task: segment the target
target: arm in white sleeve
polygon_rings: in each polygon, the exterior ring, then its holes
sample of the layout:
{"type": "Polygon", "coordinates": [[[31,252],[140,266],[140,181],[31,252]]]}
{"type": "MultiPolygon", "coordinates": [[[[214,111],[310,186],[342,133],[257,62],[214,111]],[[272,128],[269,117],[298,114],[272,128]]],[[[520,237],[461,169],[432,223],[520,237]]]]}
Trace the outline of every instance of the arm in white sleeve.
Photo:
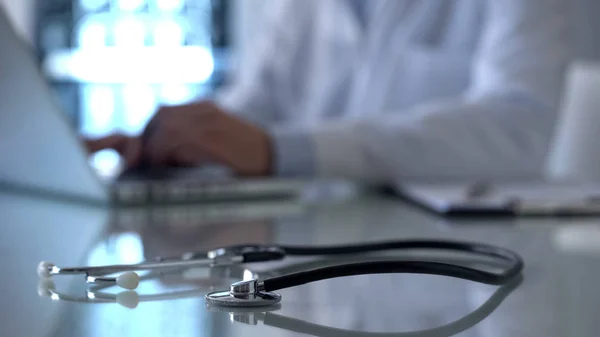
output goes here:
{"type": "Polygon", "coordinates": [[[297,130],[286,128],[278,128],[274,127],[270,131],[273,146],[272,151],[273,158],[272,163],[272,172],[276,175],[282,177],[315,176],[316,163],[315,146],[312,138],[306,134],[303,130],[297,130]]]}
{"type": "Polygon", "coordinates": [[[472,85],[463,97],[423,105],[406,112],[380,115],[370,120],[365,119],[307,130],[315,145],[318,174],[326,176],[340,176],[366,181],[387,181],[393,179],[498,179],[535,177],[541,174],[553,132],[566,68],[570,59],[570,27],[569,16],[570,0],[487,0],[486,25],[472,71],[472,85]]]}
{"type": "Polygon", "coordinates": [[[300,92],[294,90],[296,81],[303,81],[301,68],[302,58],[301,54],[303,33],[310,21],[305,18],[309,13],[311,7],[303,1],[287,0],[269,1],[270,7],[266,15],[266,21],[261,24],[262,28],[254,42],[252,50],[246,53],[246,59],[243,66],[236,70],[231,82],[216,95],[216,101],[224,110],[260,125],[265,126],[281,121],[281,111],[288,108],[301,98],[300,92]]]}

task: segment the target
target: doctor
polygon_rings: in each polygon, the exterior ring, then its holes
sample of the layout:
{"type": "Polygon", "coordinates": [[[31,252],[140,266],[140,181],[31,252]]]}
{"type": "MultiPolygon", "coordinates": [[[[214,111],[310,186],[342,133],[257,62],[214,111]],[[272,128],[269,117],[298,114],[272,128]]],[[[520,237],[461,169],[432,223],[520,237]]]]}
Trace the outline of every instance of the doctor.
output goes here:
{"type": "Polygon", "coordinates": [[[154,165],[194,165],[206,161],[227,165],[243,176],[337,176],[372,182],[381,182],[393,179],[474,179],[529,178],[541,175],[555,123],[565,70],[570,60],[570,0],[280,0],[273,2],[272,14],[257,45],[250,64],[239,72],[230,87],[220,93],[215,101],[159,109],[141,137],[112,136],[87,142],[90,152],[111,147],[121,152],[132,166],[144,160],[154,165]]]}

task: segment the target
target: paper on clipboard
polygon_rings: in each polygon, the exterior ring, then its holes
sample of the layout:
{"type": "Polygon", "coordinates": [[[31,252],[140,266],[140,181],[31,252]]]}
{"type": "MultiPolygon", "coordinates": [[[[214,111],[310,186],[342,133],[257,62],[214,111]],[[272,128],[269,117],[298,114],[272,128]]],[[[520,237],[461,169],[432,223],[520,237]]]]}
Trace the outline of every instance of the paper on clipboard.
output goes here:
{"type": "Polygon", "coordinates": [[[521,209],[524,213],[529,210],[541,213],[546,212],[551,213],[556,210],[567,211],[572,210],[572,213],[600,213],[600,184],[583,184],[537,182],[533,183],[514,183],[490,184],[486,193],[476,197],[470,196],[469,191],[473,184],[466,183],[448,184],[437,184],[407,183],[399,184],[397,190],[400,195],[435,212],[443,214],[452,213],[483,213],[487,212],[503,213],[518,213],[519,208],[515,206],[521,205],[521,209]]]}

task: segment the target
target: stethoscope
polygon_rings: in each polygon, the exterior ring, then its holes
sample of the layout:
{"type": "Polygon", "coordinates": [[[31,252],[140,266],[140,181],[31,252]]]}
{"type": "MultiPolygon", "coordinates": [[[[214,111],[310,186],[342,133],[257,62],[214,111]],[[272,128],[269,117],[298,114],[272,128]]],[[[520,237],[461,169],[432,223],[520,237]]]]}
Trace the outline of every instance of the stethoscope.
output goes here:
{"type": "Polygon", "coordinates": [[[508,249],[486,244],[451,241],[419,240],[405,240],[353,245],[313,247],[274,245],[239,245],[198,253],[189,253],[177,258],[161,258],[138,264],[89,267],[62,268],[47,262],[40,262],[37,271],[40,278],[49,278],[55,275],[84,274],[88,284],[111,286],[115,285],[131,290],[136,289],[141,279],[136,272],[148,270],[155,271],[170,271],[206,267],[230,266],[234,265],[282,260],[287,256],[336,256],[397,250],[421,250],[450,251],[470,254],[491,259],[501,262],[507,266],[502,272],[495,272],[454,264],[429,261],[385,260],[340,264],[284,274],[260,280],[256,278],[233,283],[227,291],[211,292],[205,296],[207,304],[215,306],[236,307],[259,307],[275,305],[281,301],[281,295],[276,291],[322,280],[350,276],[373,274],[407,273],[437,275],[458,278],[491,285],[503,285],[509,282],[523,271],[523,259],[516,253],[508,249]],[[107,275],[122,273],[114,278],[107,275]]]}
{"type": "MultiPolygon", "coordinates": [[[[303,334],[322,337],[352,336],[361,337],[379,337],[383,336],[398,337],[446,337],[456,335],[474,326],[486,318],[522,283],[523,277],[519,275],[496,290],[494,294],[484,303],[467,315],[453,322],[438,327],[411,332],[389,333],[378,333],[360,332],[340,329],[313,323],[275,313],[282,306],[276,305],[266,308],[231,308],[207,306],[207,310],[214,312],[228,314],[231,323],[240,323],[255,326],[261,323],[267,326],[303,334]]],[[[140,302],[151,302],[198,297],[203,295],[205,289],[194,289],[161,294],[138,296],[135,291],[127,291],[117,294],[106,293],[102,291],[111,286],[105,285],[99,285],[87,290],[85,296],[66,295],[57,291],[51,279],[41,279],[38,291],[41,296],[50,297],[56,300],[81,303],[99,304],[106,303],[116,303],[134,310],[140,302]]],[[[152,276],[144,276],[143,279],[152,279],[152,276]]],[[[296,267],[301,268],[302,264],[296,267]]]]}

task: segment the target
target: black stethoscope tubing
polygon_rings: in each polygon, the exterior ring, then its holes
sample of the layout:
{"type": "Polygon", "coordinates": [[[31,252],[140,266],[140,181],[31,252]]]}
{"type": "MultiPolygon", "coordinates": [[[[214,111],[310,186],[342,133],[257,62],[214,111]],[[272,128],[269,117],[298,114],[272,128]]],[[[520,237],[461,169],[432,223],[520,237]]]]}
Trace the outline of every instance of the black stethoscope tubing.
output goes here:
{"type": "Polygon", "coordinates": [[[508,264],[507,268],[499,272],[491,271],[454,264],[430,261],[411,261],[403,260],[362,262],[334,265],[291,273],[262,280],[258,279],[233,283],[228,291],[219,291],[207,294],[205,298],[210,305],[232,307],[253,307],[274,305],[281,301],[281,296],[276,291],[318,281],[342,277],[377,274],[421,274],[445,276],[493,285],[505,285],[521,273],[524,267],[523,259],[516,253],[507,249],[486,244],[451,241],[425,240],[405,240],[353,245],[316,247],[296,246],[269,246],[248,248],[243,246],[233,247],[244,262],[255,262],[259,260],[273,260],[282,259],[286,256],[322,256],[362,254],[390,250],[409,250],[452,251],[456,253],[469,254],[493,259],[508,264]]]}
{"type": "Polygon", "coordinates": [[[393,241],[356,245],[314,247],[302,246],[275,246],[283,251],[283,256],[321,256],[344,255],[395,250],[444,250],[477,255],[500,260],[508,264],[509,268],[497,273],[453,264],[423,261],[376,261],[353,263],[324,267],[274,277],[264,280],[265,291],[274,291],[292,287],[311,282],[340,277],[374,274],[404,273],[437,275],[458,278],[491,285],[501,285],[506,283],[523,271],[524,264],[522,258],[516,253],[510,250],[486,244],[451,241],[425,240],[407,240],[405,241],[393,241]]]}

